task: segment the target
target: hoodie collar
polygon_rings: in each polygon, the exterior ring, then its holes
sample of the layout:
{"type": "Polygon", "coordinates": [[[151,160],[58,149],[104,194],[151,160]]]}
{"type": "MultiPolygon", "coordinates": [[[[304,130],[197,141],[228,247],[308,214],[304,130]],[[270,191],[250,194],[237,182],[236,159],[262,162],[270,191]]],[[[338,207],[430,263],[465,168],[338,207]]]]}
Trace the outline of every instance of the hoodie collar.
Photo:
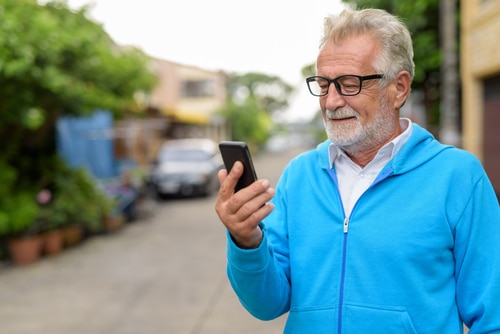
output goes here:
{"type": "MultiPolygon", "coordinates": [[[[374,160],[379,159],[383,159],[387,162],[393,158],[396,154],[400,152],[405,143],[408,141],[411,136],[412,132],[412,121],[407,118],[400,118],[400,125],[403,130],[403,132],[398,136],[391,141],[385,144],[377,153],[374,160]]],[[[350,160],[346,153],[338,146],[331,143],[328,148],[329,164],[330,167],[334,166],[335,160],[342,156],[343,157],[350,160]]]]}

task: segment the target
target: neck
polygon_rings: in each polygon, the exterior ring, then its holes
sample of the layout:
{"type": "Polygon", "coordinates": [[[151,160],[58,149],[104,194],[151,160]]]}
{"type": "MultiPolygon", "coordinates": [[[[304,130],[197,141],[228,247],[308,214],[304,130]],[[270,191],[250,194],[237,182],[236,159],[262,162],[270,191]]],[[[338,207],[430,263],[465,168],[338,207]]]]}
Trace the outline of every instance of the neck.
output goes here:
{"type": "Polygon", "coordinates": [[[343,148],[344,151],[349,158],[356,164],[362,168],[363,168],[374,159],[377,153],[384,144],[379,146],[378,146],[366,151],[358,152],[360,151],[353,151],[348,147],[343,148]]]}
{"type": "Polygon", "coordinates": [[[372,141],[369,141],[369,143],[363,144],[358,143],[353,145],[341,147],[341,148],[347,155],[352,161],[362,168],[369,164],[375,157],[380,149],[386,144],[390,142],[395,138],[400,135],[403,131],[398,121],[398,125],[395,130],[390,137],[383,141],[374,145],[372,141]]]}

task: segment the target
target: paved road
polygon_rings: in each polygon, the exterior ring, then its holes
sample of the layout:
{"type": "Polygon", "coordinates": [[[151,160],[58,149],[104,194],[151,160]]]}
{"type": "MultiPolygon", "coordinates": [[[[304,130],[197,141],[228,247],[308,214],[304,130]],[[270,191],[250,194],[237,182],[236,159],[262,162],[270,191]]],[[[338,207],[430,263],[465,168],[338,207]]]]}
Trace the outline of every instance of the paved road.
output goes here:
{"type": "MultiPolygon", "coordinates": [[[[117,233],[95,237],[61,254],[24,267],[3,266],[0,270],[0,333],[13,334],[152,334],[167,333],[177,334],[282,333],[285,316],[270,322],[262,322],[251,317],[238,302],[226,279],[225,272],[225,232],[213,209],[214,197],[201,199],[169,200],[157,204],[152,216],[127,225],[117,233]]],[[[254,161],[259,175],[276,182],[282,168],[294,152],[257,156],[254,161]]]]}

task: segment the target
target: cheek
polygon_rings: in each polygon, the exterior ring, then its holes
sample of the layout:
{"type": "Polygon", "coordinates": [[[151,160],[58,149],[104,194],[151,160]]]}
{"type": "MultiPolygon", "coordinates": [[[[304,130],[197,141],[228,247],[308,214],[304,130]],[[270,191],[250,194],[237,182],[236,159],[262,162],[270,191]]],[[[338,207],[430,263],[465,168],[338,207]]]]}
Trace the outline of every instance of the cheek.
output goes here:
{"type": "Polygon", "coordinates": [[[378,109],[375,103],[367,101],[365,101],[362,103],[352,104],[350,105],[357,113],[361,123],[363,124],[368,123],[376,116],[378,109]]]}
{"type": "Polygon", "coordinates": [[[376,118],[380,111],[383,107],[381,103],[381,99],[374,94],[367,96],[359,96],[363,98],[350,104],[352,108],[356,110],[363,122],[369,122],[376,118]]]}
{"type": "Polygon", "coordinates": [[[323,110],[323,112],[326,108],[326,105],[327,97],[325,96],[321,97],[318,98],[318,99],[321,110],[323,110]]]}
{"type": "Polygon", "coordinates": [[[391,85],[387,87],[386,92],[387,90],[387,94],[385,97],[386,103],[385,101],[386,106],[389,106],[396,109],[401,107],[400,102],[397,97],[398,96],[398,92],[395,86],[391,85]]]}

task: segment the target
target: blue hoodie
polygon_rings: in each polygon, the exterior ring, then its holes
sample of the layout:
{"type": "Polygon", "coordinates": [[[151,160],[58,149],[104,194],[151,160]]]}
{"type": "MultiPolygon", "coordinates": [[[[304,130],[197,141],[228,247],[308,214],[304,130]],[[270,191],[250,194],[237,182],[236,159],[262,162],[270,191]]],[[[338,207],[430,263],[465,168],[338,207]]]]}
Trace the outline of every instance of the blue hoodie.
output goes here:
{"type": "Polygon", "coordinates": [[[399,153],[386,165],[372,185],[359,199],[349,217],[345,217],[336,183],[335,170],[329,166],[328,141],[292,160],[281,175],[273,202],[276,209],[260,224],[265,236],[258,249],[240,250],[228,236],[228,277],[241,302],[249,312],[259,319],[270,320],[289,311],[285,333],[350,333],[398,333],[462,334],[463,321],[470,329],[470,333],[500,333],[500,208],[492,186],[478,160],[465,151],[441,144],[422,128],[414,124],[412,136],[399,153]]]}

